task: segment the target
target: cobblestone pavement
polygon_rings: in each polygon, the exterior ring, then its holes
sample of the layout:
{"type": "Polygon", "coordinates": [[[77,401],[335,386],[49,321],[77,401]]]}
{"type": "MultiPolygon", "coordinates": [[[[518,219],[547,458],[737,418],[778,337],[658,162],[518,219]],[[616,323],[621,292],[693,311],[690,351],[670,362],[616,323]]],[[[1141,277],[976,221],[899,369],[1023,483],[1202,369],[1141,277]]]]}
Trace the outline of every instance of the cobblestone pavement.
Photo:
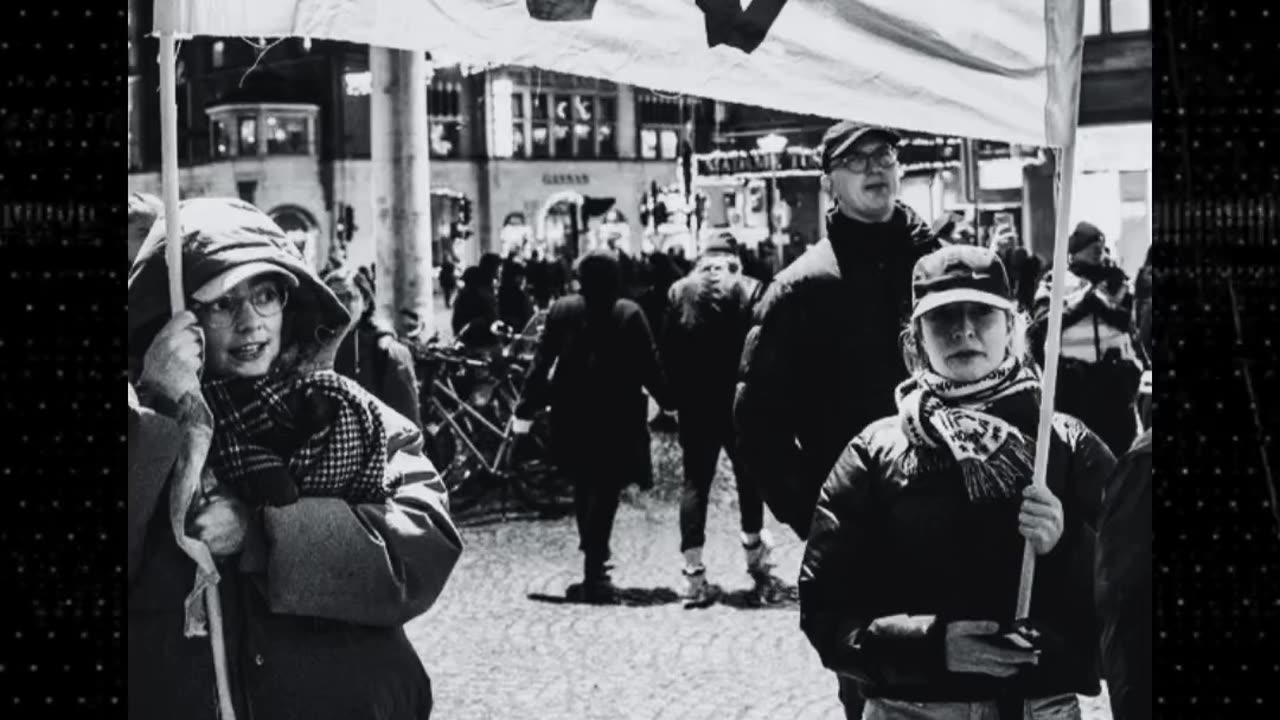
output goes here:
{"type": "MultiPolygon", "coordinates": [[[[655,434],[655,488],[644,495],[629,497],[618,513],[613,542],[615,584],[625,589],[626,605],[595,606],[565,602],[565,589],[580,578],[580,556],[571,519],[510,522],[463,530],[467,548],[445,591],[431,612],[409,624],[409,635],[432,676],[438,718],[445,720],[601,719],[616,720],[722,720],[842,718],[834,676],[824,670],[799,629],[793,588],[804,545],[768,516],[766,522],[775,539],[776,575],[786,581],[777,603],[754,608],[737,533],[736,501],[727,464],[722,462],[709,515],[705,560],[711,581],[724,589],[721,601],[705,609],[685,609],[678,596],[682,589],[677,506],[679,452],[669,436],[655,434]]],[[[1110,720],[1104,702],[1088,698],[1085,720],[1110,720]]]]}

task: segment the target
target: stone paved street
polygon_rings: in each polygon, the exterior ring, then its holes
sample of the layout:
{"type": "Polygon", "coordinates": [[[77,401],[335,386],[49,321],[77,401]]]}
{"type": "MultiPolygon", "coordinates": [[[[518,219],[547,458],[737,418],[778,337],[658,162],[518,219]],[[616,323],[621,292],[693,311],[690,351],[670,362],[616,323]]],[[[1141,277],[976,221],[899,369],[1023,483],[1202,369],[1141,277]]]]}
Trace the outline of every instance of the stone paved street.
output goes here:
{"type": "MultiPolygon", "coordinates": [[[[720,602],[706,609],[685,609],[677,596],[682,586],[677,515],[678,452],[669,436],[655,435],[656,488],[643,496],[630,498],[619,511],[614,537],[615,582],[626,591],[627,605],[595,606],[565,602],[565,588],[581,577],[572,519],[510,522],[463,530],[467,545],[458,568],[436,607],[410,625],[409,634],[433,678],[437,717],[443,720],[672,719],[723,720],[841,718],[834,677],[824,670],[799,629],[793,587],[784,588],[778,604],[753,608],[737,534],[736,506],[727,464],[723,462],[713,498],[705,557],[710,579],[725,590],[720,602]]],[[[776,538],[777,576],[794,586],[804,545],[770,518],[766,522],[776,538]]],[[[1101,703],[1093,699],[1085,719],[1110,718],[1101,703]]]]}

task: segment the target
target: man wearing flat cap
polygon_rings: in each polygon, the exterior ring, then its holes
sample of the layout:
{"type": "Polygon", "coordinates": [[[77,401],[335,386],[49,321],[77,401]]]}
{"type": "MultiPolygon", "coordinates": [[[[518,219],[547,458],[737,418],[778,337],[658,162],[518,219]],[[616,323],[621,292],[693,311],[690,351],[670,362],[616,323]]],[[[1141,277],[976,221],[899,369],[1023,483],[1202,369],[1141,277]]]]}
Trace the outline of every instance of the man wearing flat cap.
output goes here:
{"type": "Polygon", "coordinates": [[[899,199],[898,134],[888,129],[845,121],[830,127],[822,141],[823,188],[835,203],[826,220],[827,236],[776,276],[760,302],[743,351],[734,411],[740,463],[776,517],[805,539],[821,485],[847,443],[869,423],[894,411],[893,389],[907,376],[898,340],[911,306],[911,271],[917,259],[940,246],[924,220],[899,199]]]}

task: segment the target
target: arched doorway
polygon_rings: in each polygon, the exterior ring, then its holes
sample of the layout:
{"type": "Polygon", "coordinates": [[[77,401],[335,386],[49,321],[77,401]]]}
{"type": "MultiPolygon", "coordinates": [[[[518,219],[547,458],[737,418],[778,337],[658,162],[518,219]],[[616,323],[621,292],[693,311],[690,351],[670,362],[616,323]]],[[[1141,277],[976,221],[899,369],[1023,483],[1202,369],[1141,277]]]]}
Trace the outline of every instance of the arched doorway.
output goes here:
{"type": "Polygon", "coordinates": [[[287,238],[294,243],[305,260],[311,267],[319,269],[318,260],[320,256],[320,237],[319,226],[313,215],[303,208],[295,205],[281,205],[270,211],[268,215],[285,233],[287,238]]]}
{"type": "Polygon", "coordinates": [[[585,198],[579,193],[572,191],[563,191],[554,194],[544,203],[540,211],[537,225],[541,237],[553,252],[563,246],[570,257],[576,257],[582,245],[580,239],[583,233],[581,210],[585,198]]]}

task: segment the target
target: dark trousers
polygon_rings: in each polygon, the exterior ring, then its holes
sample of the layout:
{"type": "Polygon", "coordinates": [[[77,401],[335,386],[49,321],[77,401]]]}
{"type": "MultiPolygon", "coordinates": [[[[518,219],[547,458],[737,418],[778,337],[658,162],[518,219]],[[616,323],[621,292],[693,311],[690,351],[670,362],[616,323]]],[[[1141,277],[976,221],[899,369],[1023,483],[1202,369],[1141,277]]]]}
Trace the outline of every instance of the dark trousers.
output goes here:
{"type": "Polygon", "coordinates": [[[616,483],[597,477],[574,477],[574,501],[577,526],[580,539],[580,549],[584,554],[584,577],[585,581],[602,580],[608,577],[605,564],[610,558],[610,539],[617,510],[620,502],[621,488],[616,483]]]}
{"type": "Polygon", "coordinates": [[[680,510],[681,550],[703,547],[706,541],[705,531],[710,492],[721,448],[726,449],[733,465],[738,496],[742,532],[759,533],[763,523],[763,503],[757,488],[742,475],[734,459],[731,418],[720,418],[714,423],[703,414],[680,409],[679,438],[682,449],[684,478],[680,510]]]}

